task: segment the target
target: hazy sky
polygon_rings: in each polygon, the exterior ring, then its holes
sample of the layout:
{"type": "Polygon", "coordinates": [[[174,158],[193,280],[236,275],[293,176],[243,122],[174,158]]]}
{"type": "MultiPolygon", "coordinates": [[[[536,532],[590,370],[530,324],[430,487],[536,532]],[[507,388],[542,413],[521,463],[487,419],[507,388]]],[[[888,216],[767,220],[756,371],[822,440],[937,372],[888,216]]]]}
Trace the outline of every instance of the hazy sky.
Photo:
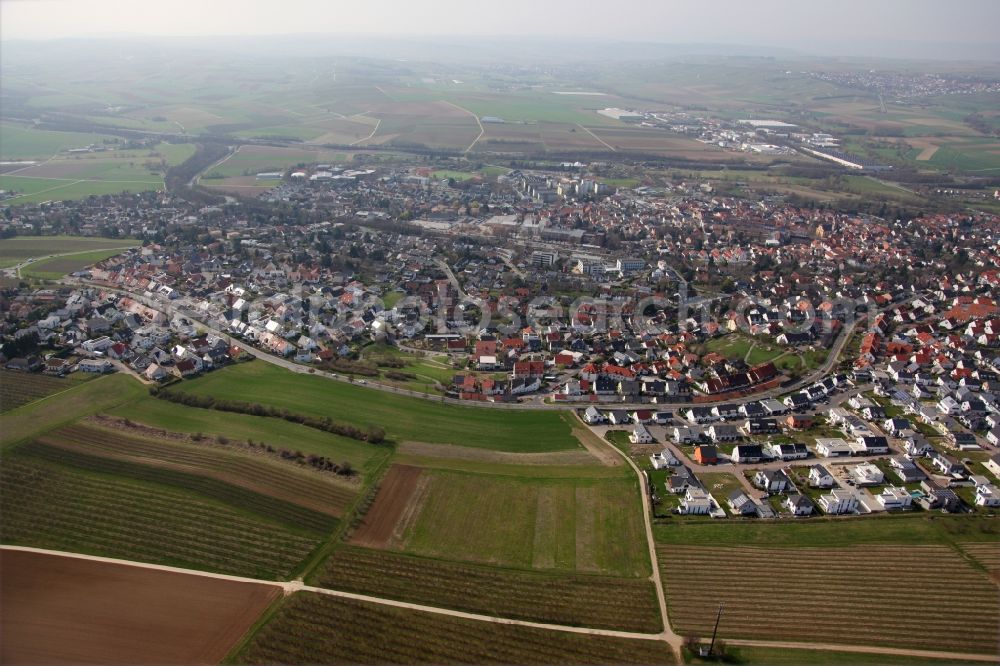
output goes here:
{"type": "Polygon", "coordinates": [[[1000,60],[1000,0],[631,0],[619,3],[595,0],[0,0],[0,34],[5,39],[35,39],[121,35],[248,35],[310,33],[357,33],[403,35],[467,35],[580,37],[679,43],[707,43],[786,47],[809,53],[847,55],[958,57],[975,56],[1000,60]]]}

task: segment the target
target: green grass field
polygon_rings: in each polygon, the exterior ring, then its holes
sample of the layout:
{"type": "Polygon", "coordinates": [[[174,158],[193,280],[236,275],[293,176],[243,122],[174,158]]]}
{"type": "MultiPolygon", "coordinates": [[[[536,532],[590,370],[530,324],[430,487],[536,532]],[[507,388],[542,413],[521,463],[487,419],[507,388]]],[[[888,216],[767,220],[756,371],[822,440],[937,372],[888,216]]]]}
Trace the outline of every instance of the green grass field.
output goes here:
{"type": "Polygon", "coordinates": [[[269,364],[259,362],[233,366],[178,385],[178,390],[264,404],[364,427],[373,424],[384,428],[389,437],[398,441],[410,440],[488,448],[504,451],[539,452],[578,448],[580,444],[572,435],[569,425],[555,412],[531,412],[456,406],[402,396],[310,375],[292,373],[269,364]]]}
{"type": "Polygon", "coordinates": [[[632,479],[522,479],[440,471],[427,472],[429,480],[418,512],[401,538],[403,550],[419,555],[522,568],[555,569],[639,578],[649,573],[649,559],[645,548],[640,514],[636,506],[637,489],[632,479]]]}
{"type": "Polygon", "coordinates": [[[0,413],[6,412],[34,401],[72,388],[80,383],[94,378],[94,376],[84,373],[74,373],[67,377],[56,377],[34,373],[29,374],[21,372],[0,369],[0,413]]]}
{"type": "Polygon", "coordinates": [[[966,516],[941,516],[921,514],[901,515],[897,514],[846,520],[818,520],[772,523],[722,523],[706,521],[678,523],[667,526],[654,526],[654,535],[658,543],[669,544],[726,545],[755,545],[779,547],[815,547],[877,543],[920,544],[952,544],[964,542],[1000,541],[1000,524],[985,518],[973,518],[966,516]]]}
{"type": "Polygon", "coordinates": [[[59,279],[68,274],[82,270],[111,257],[121,254],[122,249],[114,249],[110,250],[98,250],[48,259],[44,259],[26,266],[21,272],[23,276],[42,279],[59,279]]]}
{"type": "Polygon", "coordinates": [[[128,239],[115,239],[95,237],[51,236],[18,236],[12,238],[0,239],[0,268],[12,266],[26,259],[73,252],[81,252],[105,248],[125,248],[137,246],[139,241],[128,239]]]}
{"type": "Polygon", "coordinates": [[[355,469],[366,471],[377,467],[391,453],[387,447],[379,447],[286,421],[282,419],[192,408],[141,394],[135,399],[106,411],[112,415],[127,418],[135,422],[172,432],[199,433],[209,436],[223,436],[233,440],[252,440],[291,450],[300,450],[307,454],[325,456],[335,461],[349,461],[355,469]]]}
{"type": "Polygon", "coordinates": [[[66,425],[86,416],[110,409],[145,395],[147,390],[140,382],[126,375],[115,374],[101,377],[9,411],[0,416],[0,450],[6,451],[10,446],[66,425]]]}
{"type": "Polygon", "coordinates": [[[282,602],[276,614],[252,635],[231,660],[237,663],[373,663],[402,664],[425,663],[512,664],[518,663],[551,664],[585,663],[590,664],[668,664],[673,660],[668,647],[662,642],[587,635],[463,619],[308,593],[299,593],[282,602]]]}
{"type": "Polygon", "coordinates": [[[42,130],[11,122],[0,122],[0,160],[22,160],[48,158],[63,150],[86,147],[92,144],[102,145],[106,141],[115,144],[122,141],[120,138],[104,134],[54,131],[42,130]]]}

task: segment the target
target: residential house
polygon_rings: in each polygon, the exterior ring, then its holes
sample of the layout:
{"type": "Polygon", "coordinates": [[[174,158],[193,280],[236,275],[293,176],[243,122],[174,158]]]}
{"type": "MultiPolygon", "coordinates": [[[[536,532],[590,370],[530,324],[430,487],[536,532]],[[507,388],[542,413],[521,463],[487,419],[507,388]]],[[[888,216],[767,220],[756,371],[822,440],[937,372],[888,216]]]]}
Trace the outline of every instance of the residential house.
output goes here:
{"type": "Polygon", "coordinates": [[[818,455],[825,457],[847,457],[852,455],[852,449],[848,442],[841,438],[816,438],[816,450],[818,455]]]}
{"type": "Polygon", "coordinates": [[[834,478],[830,472],[823,466],[818,464],[810,467],[808,476],[809,480],[809,486],[817,488],[832,488],[835,484],[834,478]]]}
{"type": "Polygon", "coordinates": [[[857,511],[859,502],[857,494],[853,489],[834,489],[830,493],[822,495],[819,500],[819,504],[821,508],[825,513],[833,515],[839,515],[853,513],[857,511]]]}
{"type": "Polygon", "coordinates": [[[767,453],[769,453],[770,457],[786,461],[805,459],[809,457],[810,453],[806,445],[802,443],[782,443],[780,444],[772,443],[767,444],[767,453]]]}
{"type": "Polygon", "coordinates": [[[861,463],[850,468],[850,476],[858,486],[864,486],[877,485],[883,483],[884,479],[884,473],[875,465],[871,463],[861,463]]]}
{"type": "Polygon", "coordinates": [[[718,463],[718,453],[716,447],[711,445],[700,445],[695,447],[694,454],[694,459],[698,464],[705,465],[713,465],[718,463]]]}
{"type": "Polygon", "coordinates": [[[741,436],[736,426],[723,424],[714,424],[708,428],[708,435],[711,440],[716,443],[723,442],[729,442],[738,440],[741,436]]]}
{"type": "Polygon", "coordinates": [[[736,490],[731,493],[727,499],[727,503],[731,511],[734,515],[747,516],[752,516],[757,514],[757,506],[747,494],[741,490],[736,490]]]}
{"type": "Polygon", "coordinates": [[[764,453],[760,445],[754,444],[744,444],[734,447],[732,455],[732,462],[740,464],[755,464],[761,462],[764,458],[764,453]]]}
{"type": "Polygon", "coordinates": [[[702,434],[701,428],[696,428],[684,426],[677,426],[673,428],[672,438],[675,444],[688,444],[694,442],[700,441],[702,434]]]}
{"type": "Polygon", "coordinates": [[[791,482],[785,473],[781,470],[759,470],[754,476],[754,485],[771,494],[783,493],[791,488],[791,482]]]}
{"type": "Polygon", "coordinates": [[[591,406],[584,411],[583,420],[590,425],[601,424],[606,423],[608,419],[602,412],[595,407],[591,406]]]}
{"type": "Polygon", "coordinates": [[[890,464],[895,474],[900,478],[903,483],[913,483],[921,481],[928,478],[922,469],[911,460],[902,456],[897,456],[890,459],[890,464]]]}
{"type": "Polygon", "coordinates": [[[649,444],[654,442],[654,439],[646,427],[641,423],[637,423],[634,428],[633,431],[629,437],[630,442],[634,444],[649,444]]]}
{"type": "Polygon", "coordinates": [[[876,501],[887,511],[891,511],[908,510],[912,508],[913,499],[910,493],[904,488],[891,486],[883,489],[882,492],[875,496],[876,501]]]}
{"type": "Polygon", "coordinates": [[[807,496],[797,493],[791,493],[784,499],[783,506],[794,516],[799,517],[803,517],[812,515],[814,508],[813,504],[807,496]]]}
{"type": "Polygon", "coordinates": [[[707,492],[700,488],[691,487],[686,490],[684,499],[681,503],[680,508],[680,512],[687,515],[706,515],[711,513],[712,505],[710,498],[707,492]]]}

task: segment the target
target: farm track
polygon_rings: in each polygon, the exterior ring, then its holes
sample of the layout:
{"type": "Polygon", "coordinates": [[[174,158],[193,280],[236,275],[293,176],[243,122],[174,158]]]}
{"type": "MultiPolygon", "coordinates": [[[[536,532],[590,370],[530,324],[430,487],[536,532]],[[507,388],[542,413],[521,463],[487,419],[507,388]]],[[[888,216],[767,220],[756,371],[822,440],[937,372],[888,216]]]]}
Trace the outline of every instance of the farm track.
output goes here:
{"type": "Polygon", "coordinates": [[[1000,611],[996,589],[981,571],[969,565],[954,549],[941,545],[914,546],[868,545],[864,547],[822,548],[779,548],[679,546],[659,546],[658,551],[669,600],[682,600],[671,607],[678,630],[710,633],[719,601],[727,603],[721,629],[723,636],[734,638],[769,637],[821,642],[842,640],[895,647],[974,649],[996,652],[1000,611]],[[823,622],[804,623],[801,618],[814,616],[822,608],[823,622]],[[960,635],[955,632],[956,622],[963,626],[960,635]]]}
{"type": "Polygon", "coordinates": [[[49,434],[38,440],[43,444],[81,453],[204,476],[335,517],[340,517],[355,495],[353,490],[305,470],[296,470],[280,463],[266,461],[209,447],[162,441],[132,436],[118,432],[77,424],[49,434]]]}

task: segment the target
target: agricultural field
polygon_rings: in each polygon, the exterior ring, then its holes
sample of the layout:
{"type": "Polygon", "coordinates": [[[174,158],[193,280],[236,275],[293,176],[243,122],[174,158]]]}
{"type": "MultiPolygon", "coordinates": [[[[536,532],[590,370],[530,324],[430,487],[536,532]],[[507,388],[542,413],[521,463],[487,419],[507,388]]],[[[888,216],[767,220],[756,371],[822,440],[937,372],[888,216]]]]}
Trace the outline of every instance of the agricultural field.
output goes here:
{"type": "Polygon", "coordinates": [[[114,256],[122,253],[122,249],[112,249],[108,250],[98,250],[39,260],[22,269],[21,273],[24,277],[56,280],[75,272],[83,270],[114,256]]]}
{"type": "Polygon", "coordinates": [[[410,440],[478,447],[517,452],[544,452],[578,448],[582,445],[573,435],[570,426],[555,412],[530,412],[457,406],[408,397],[315,376],[290,372],[265,363],[247,363],[227,368],[179,385],[178,390],[203,395],[224,396],[229,399],[260,403],[322,418],[328,416],[337,421],[363,427],[373,424],[384,428],[389,438],[398,442],[410,440]]]}
{"type": "Polygon", "coordinates": [[[391,470],[352,541],[357,543],[425,556],[524,569],[555,570],[632,577],[648,576],[649,562],[643,543],[641,516],[635,507],[635,483],[626,479],[562,479],[520,478],[396,466],[391,470]]]}
{"type": "Polygon", "coordinates": [[[0,160],[11,161],[47,159],[63,151],[76,148],[84,148],[92,144],[103,146],[117,145],[123,140],[117,137],[105,134],[41,130],[27,125],[4,121],[0,125],[0,160]]]}
{"type": "Polygon", "coordinates": [[[214,663],[222,659],[281,592],[277,587],[228,581],[53,555],[2,550],[0,582],[0,620],[4,637],[0,651],[2,663],[214,663]]]}
{"type": "Polygon", "coordinates": [[[710,632],[720,600],[727,603],[719,634],[726,637],[827,642],[990,653],[996,651],[999,603],[994,585],[983,568],[989,560],[975,560],[975,555],[996,547],[1000,531],[994,520],[959,517],[904,515],[843,521],[825,520],[763,524],[754,522],[719,525],[707,521],[678,523],[654,528],[671,621],[677,631],[710,632]],[[961,635],[954,632],[955,621],[963,623],[961,635]]]}
{"type": "Polygon", "coordinates": [[[527,620],[648,632],[660,631],[661,626],[654,587],[648,579],[521,570],[447,561],[346,545],[338,547],[312,578],[312,584],[331,588],[442,607],[527,620]]]}
{"type": "Polygon", "coordinates": [[[471,473],[397,465],[390,469],[375,500],[352,539],[354,543],[436,557],[521,568],[552,569],[637,577],[648,573],[648,558],[642,548],[642,525],[630,499],[635,485],[628,477],[587,478],[583,467],[578,478],[531,476],[490,475],[485,464],[482,471],[471,473]]]}
{"type": "Polygon", "coordinates": [[[90,377],[84,377],[78,379],[74,376],[67,378],[61,378],[34,373],[25,373],[0,369],[0,413],[6,412],[39,399],[73,387],[90,377]]]}
{"type": "Polygon", "coordinates": [[[238,663],[433,663],[508,664],[513,663],[664,664],[673,661],[669,649],[664,642],[589,635],[486,622],[398,608],[312,593],[298,593],[283,602],[277,613],[239,649],[232,660],[238,663]]]}
{"type": "MultiPolygon", "coordinates": [[[[984,663],[980,661],[968,661],[922,658],[889,654],[879,654],[822,650],[810,650],[783,648],[769,648],[734,646],[730,644],[726,651],[728,663],[739,664],[746,666],[800,666],[807,664],[814,666],[970,666],[984,663]]],[[[693,664],[719,663],[695,658],[687,662],[693,664]]]]}
{"type": "Polygon", "coordinates": [[[137,246],[139,241],[127,239],[111,239],[94,237],[46,236],[20,236],[6,239],[0,239],[0,269],[13,266],[27,259],[45,257],[55,254],[75,253],[117,248],[123,249],[137,246]]]}
{"type": "Polygon", "coordinates": [[[234,441],[248,441],[263,442],[278,448],[301,451],[306,454],[324,456],[337,462],[348,461],[356,471],[367,472],[379,466],[391,451],[386,447],[380,447],[276,418],[186,407],[166,400],[159,399],[143,394],[131,401],[107,410],[107,414],[127,419],[138,424],[165,431],[212,437],[222,436],[234,441]]]}
{"type": "Polygon", "coordinates": [[[806,548],[713,547],[674,545],[660,547],[659,554],[672,624],[677,631],[710,634],[719,602],[727,603],[720,635],[737,638],[775,639],[969,651],[996,652],[1000,609],[995,587],[984,573],[970,566],[957,552],[945,546],[885,545],[820,549],[806,548]],[[958,622],[962,632],[954,631],[958,622]]]}
{"type": "Polygon", "coordinates": [[[11,446],[31,439],[96,413],[111,409],[147,394],[143,385],[132,377],[122,374],[111,374],[87,381],[53,395],[46,399],[27,404],[0,415],[0,450],[5,451],[11,446]]]}
{"type": "Polygon", "coordinates": [[[324,536],[321,532],[303,529],[248,510],[240,503],[248,494],[235,495],[229,503],[168,482],[166,476],[133,478],[136,466],[105,464],[52,447],[28,443],[5,455],[0,474],[0,507],[4,516],[0,531],[3,543],[98,555],[269,579],[290,576],[324,536]]]}
{"type": "MultiPolygon", "coordinates": [[[[179,473],[163,477],[181,484],[198,483],[200,492],[226,497],[235,492],[230,486],[250,492],[249,499],[258,494],[280,501],[273,506],[262,506],[262,511],[279,517],[297,518],[299,513],[279,503],[286,503],[332,517],[341,517],[353,499],[356,491],[353,485],[331,474],[296,468],[293,464],[224,450],[228,443],[204,443],[191,444],[175,440],[159,440],[120,428],[114,429],[88,423],[77,423],[44,436],[35,441],[49,447],[124,463],[122,470],[136,468],[135,478],[156,478],[159,474],[147,468],[179,473]],[[209,481],[194,481],[192,475],[209,481]]],[[[302,514],[303,526],[330,527],[320,518],[302,514]]]]}
{"type": "MultiPolygon", "coordinates": [[[[0,175],[0,189],[12,191],[15,195],[5,200],[10,203],[36,203],[42,201],[76,199],[92,195],[110,194],[127,191],[134,192],[163,189],[164,185],[163,177],[167,169],[188,159],[194,152],[194,144],[170,144],[162,143],[154,147],[141,149],[122,149],[112,148],[91,153],[46,155],[47,159],[30,164],[16,165],[0,175]]],[[[28,135],[39,130],[24,130],[28,135]]],[[[30,141],[28,137],[17,142],[30,141]]]]}

